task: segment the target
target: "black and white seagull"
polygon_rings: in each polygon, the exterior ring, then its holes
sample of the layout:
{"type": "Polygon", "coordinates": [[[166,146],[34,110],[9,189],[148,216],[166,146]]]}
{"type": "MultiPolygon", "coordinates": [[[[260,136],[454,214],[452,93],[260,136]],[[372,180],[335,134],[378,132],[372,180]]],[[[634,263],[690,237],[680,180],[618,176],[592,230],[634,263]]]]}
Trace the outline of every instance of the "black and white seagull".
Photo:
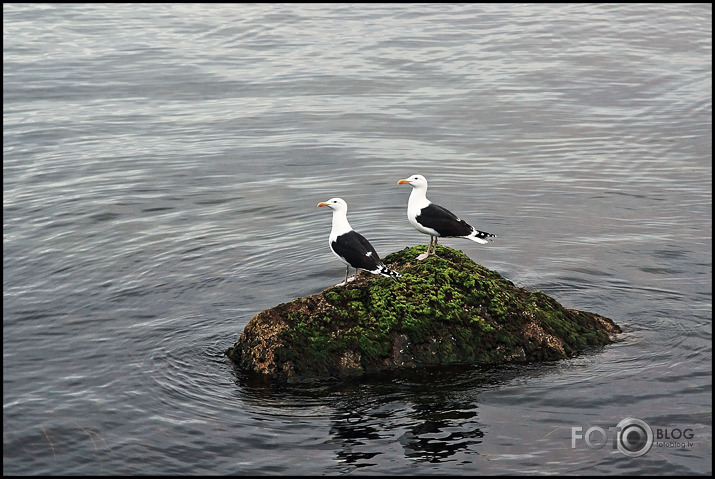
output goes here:
{"type": "Polygon", "coordinates": [[[426,178],[421,175],[414,175],[398,181],[398,185],[407,184],[413,187],[408,202],[407,215],[410,223],[419,231],[430,236],[430,243],[426,252],[419,255],[417,260],[423,260],[436,252],[437,237],[460,237],[484,244],[488,243],[488,239],[497,235],[477,230],[449,210],[431,202],[426,196],[428,185],[426,178]]]}
{"type": "Polygon", "coordinates": [[[345,281],[336,286],[342,286],[355,279],[360,269],[376,274],[394,278],[398,278],[402,275],[387,267],[382,261],[374,248],[365,237],[353,230],[347,219],[347,204],[342,198],[332,198],[327,201],[318,203],[318,207],[328,206],[332,211],[332,227],[329,237],[329,245],[333,253],[343,262],[347,265],[345,281]],[[348,277],[351,266],[356,269],[356,274],[350,280],[348,277]]]}

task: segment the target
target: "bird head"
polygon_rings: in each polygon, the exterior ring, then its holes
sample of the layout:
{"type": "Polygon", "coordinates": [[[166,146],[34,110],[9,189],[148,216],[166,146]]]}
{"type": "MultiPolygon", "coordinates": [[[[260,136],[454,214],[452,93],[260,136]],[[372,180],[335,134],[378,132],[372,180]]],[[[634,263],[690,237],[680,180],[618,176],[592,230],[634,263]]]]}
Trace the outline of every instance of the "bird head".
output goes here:
{"type": "Polygon", "coordinates": [[[321,202],[316,206],[321,207],[326,206],[330,208],[331,210],[336,211],[342,210],[347,211],[347,203],[341,198],[336,198],[329,199],[325,202],[321,202]]]}
{"type": "Polygon", "coordinates": [[[417,174],[404,179],[398,180],[398,185],[407,184],[413,187],[420,187],[427,188],[427,181],[425,177],[421,175],[417,174]]]}

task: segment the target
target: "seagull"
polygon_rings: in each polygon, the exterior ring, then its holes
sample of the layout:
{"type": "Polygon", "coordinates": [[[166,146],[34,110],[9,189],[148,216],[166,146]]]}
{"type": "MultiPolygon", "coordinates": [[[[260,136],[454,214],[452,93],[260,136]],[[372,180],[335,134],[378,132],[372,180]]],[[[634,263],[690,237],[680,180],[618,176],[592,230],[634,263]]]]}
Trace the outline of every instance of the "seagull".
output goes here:
{"type": "Polygon", "coordinates": [[[345,281],[335,286],[342,286],[355,279],[360,269],[376,274],[394,278],[398,278],[402,275],[387,267],[382,261],[374,248],[365,237],[353,230],[347,219],[347,203],[341,198],[332,198],[327,201],[318,203],[318,207],[328,206],[333,212],[332,227],[328,242],[332,252],[343,262],[347,265],[345,281]],[[351,266],[356,269],[356,274],[349,281],[348,277],[351,266]]]}
{"type": "Polygon", "coordinates": [[[431,202],[426,196],[428,185],[426,178],[421,175],[415,175],[398,181],[398,185],[407,184],[413,187],[408,202],[407,214],[409,222],[420,232],[431,236],[427,252],[420,254],[416,259],[423,260],[436,252],[437,241],[438,237],[460,237],[484,244],[488,243],[488,239],[497,235],[477,230],[448,210],[431,202]]]}

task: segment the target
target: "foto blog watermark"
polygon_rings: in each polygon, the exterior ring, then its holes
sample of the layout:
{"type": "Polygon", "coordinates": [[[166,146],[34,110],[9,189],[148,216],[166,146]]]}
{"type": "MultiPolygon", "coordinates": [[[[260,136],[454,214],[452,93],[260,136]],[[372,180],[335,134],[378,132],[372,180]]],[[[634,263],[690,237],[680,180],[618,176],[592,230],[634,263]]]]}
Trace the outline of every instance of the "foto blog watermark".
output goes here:
{"type": "Polygon", "coordinates": [[[641,457],[650,451],[652,447],[659,447],[677,449],[686,449],[693,446],[694,433],[692,428],[653,428],[646,421],[636,418],[625,418],[615,426],[610,426],[605,429],[598,426],[593,426],[585,429],[579,426],[572,427],[571,440],[572,449],[577,448],[582,443],[593,449],[600,449],[612,442],[612,447],[628,457],[641,457]]]}

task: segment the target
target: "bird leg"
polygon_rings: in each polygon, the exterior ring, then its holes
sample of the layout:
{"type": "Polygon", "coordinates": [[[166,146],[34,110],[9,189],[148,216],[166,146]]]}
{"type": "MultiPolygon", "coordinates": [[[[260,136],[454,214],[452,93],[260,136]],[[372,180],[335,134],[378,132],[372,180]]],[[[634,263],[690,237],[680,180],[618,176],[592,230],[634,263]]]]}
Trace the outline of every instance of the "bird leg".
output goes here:
{"type": "Polygon", "coordinates": [[[357,279],[357,276],[359,271],[356,267],[355,275],[351,277],[349,277],[350,266],[346,266],[346,276],[344,282],[342,282],[335,285],[338,286],[344,286],[353,281],[357,279]]]}
{"type": "Polygon", "coordinates": [[[357,279],[357,277],[359,270],[358,268],[355,268],[355,274],[351,277],[348,279],[346,276],[346,282],[351,282],[357,279]]]}
{"type": "Polygon", "coordinates": [[[345,281],[340,283],[336,284],[336,286],[343,286],[347,285],[348,281],[349,269],[351,267],[347,266],[346,270],[346,274],[345,281]]]}
{"type": "Polygon", "coordinates": [[[426,252],[419,255],[418,254],[417,260],[421,261],[427,258],[430,254],[430,250],[432,246],[433,241],[436,240],[436,237],[430,236],[430,242],[428,246],[428,248],[426,252]]]}

